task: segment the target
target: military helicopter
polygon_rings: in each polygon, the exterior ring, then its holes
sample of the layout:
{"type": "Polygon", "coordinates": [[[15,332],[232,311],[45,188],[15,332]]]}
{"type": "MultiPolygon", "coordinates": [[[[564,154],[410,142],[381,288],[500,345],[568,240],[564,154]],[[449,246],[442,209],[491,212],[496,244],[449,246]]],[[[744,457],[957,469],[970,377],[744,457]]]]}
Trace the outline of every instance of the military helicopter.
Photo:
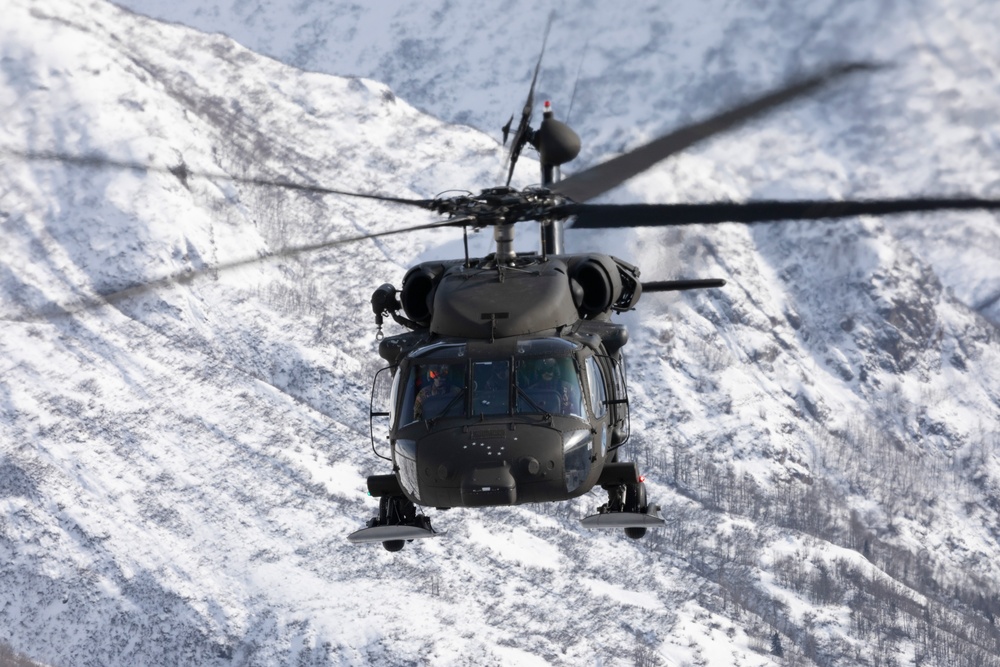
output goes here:
{"type": "MultiPolygon", "coordinates": [[[[374,452],[391,463],[388,472],[367,477],[368,492],[379,501],[378,514],[347,539],[355,543],[378,543],[395,552],[410,540],[440,536],[419,508],[483,507],[566,501],[602,487],[608,500],[581,523],[588,528],[622,529],[629,538],[641,539],[649,528],[665,524],[656,504],[650,501],[637,465],[618,457],[629,436],[629,407],[623,351],[629,331],[612,316],[635,308],[643,292],[719,288],[726,283],[721,278],[641,282],[639,267],[603,253],[566,254],[563,241],[566,220],[573,229],[616,229],[626,227],[825,219],[951,209],[998,209],[1000,200],[973,198],[919,198],[884,200],[719,202],[694,204],[614,205],[586,203],[663,160],[695,144],[855,74],[877,69],[869,63],[840,63],[699,122],[688,125],[608,161],[559,179],[560,168],[578,155],[581,139],[546,106],[538,129],[530,127],[544,43],[516,129],[512,117],[503,128],[504,144],[510,139],[506,184],[471,194],[425,200],[346,191],[280,180],[226,177],[234,182],[281,187],[313,193],[367,198],[443,214],[443,221],[278,250],[270,254],[177,274],[34,315],[38,318],[111,303],[150,289],[239,266],[383,236],[446,226],[477,230],[492,228],[496,251],[482,258],[464,258],[423,262],[407,271],[400,290],[387,283],[374,290],[371,303],[391,386],[387,410],[371,408],[372,419],[388,418],[389,456],[374,452]],[[519,190],[509,186],[520,153],[529,144],[539,152],[542,183],[519,190]],[[540,222],[540,251],[517,254],[513,244],[516,224],[530,220],[540,222]],[[407,331],[382,338],[382,327],[387,315],[407,331]]],[[[83,166],[166,171],[181,179],[221,176],[191,171],[183,163],[166,169],[104,158],[6,149],[5,154],[24,160],[59,161],[83,166]]]]}
{"type": "MultiPolygon", "coordinates": [[[[629,439],[629,406],[622,349],[628,340],[627,328],[610,317],[634,308],[642,293],[723,287],[722,278],[640,282],[640,269],[618,258],[600,253],[564,254],[562,221],[573,217],[573,228],[603,228],[827,218],[957,208],[997,208],[1000,202],[981,199],[775,202],[609,206],[584,203],[681,149],[855,72],[873,69],[866,63],[839,65],[698,124],[692,125],[558,182],[559,168],[580,153],[580,139],[567,125],[555,119],[547,101],[539,129],[530,128],[538,66],[510,149],[507,185],[482,191],[479,195],[413,203],[447,215],[453,224],[493,228],[496,252],[482,258],[465,259],[419,263],[405,275],[401,292],[385,283],[371,297],[379,333],[386,314],[411,331],[381,340],[379,351],[393,375],[389,412],[371,412],[389,418],[392,473],[368,477],[368,492],[379,499],[379,514],[347,538],[353,542],[381,542],[388,551],[400,550],[408,540],[439,535],[416,505],[446,508],[563,501],[580,496],[600,485],[609,499],[581,523],[588,528],[622,528],[628,537],[639,540],[649,528],[664,525],[658,506],[647,498],[644,480],[635,463],[619,460],[618,452],[629,439]],[[518,191],[508,187],[517,157],[529,142],[541,157],[541,186],[518,191]],[[512,247],[514,224],[524,220],[541,221],[540,252],[515,253],[512,247]]],[[[514,117],[502,128],[506,144],[514,117]]]]}

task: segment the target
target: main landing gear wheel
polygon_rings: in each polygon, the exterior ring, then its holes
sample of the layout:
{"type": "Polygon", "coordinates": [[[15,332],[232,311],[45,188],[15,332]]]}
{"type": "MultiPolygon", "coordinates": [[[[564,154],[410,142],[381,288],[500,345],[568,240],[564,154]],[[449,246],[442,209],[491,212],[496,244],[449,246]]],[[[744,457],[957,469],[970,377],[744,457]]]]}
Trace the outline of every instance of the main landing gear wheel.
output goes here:
{"type": "MultiPolygon", "coordinates": [[[[625,485],[625,513],[646,514],[648,510],[648,504],[645,484],[642,482],[625,485]]],[[[647,529],[645,526],[639,527],[624,527],[624,532],[626,536],[632,539],[640,539],[645,536],[647,529]]]]}

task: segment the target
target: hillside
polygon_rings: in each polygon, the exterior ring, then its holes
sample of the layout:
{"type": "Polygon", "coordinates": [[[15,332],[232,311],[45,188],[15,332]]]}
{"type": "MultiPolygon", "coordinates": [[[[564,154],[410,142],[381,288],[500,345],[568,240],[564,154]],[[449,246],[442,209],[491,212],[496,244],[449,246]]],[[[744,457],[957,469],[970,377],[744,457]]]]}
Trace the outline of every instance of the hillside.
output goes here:
{"type": "MultiPolygon", "coordinates": [[[[165,171],[108,170],[0,156],[0,365],[0,643],[51,665],[266,664],[995,664],[999,663],[1000,359],[996,216],[979,213],[811,223],[572,234],[570,249],[599,247],[643,266],[643,278],[725,277],[726,289],[680,296],[650,295],[626,318],[634,455],[646,472],[669,527],[640,542],[584,530],[577,521],[604,500],[596,493],[569,504],[433,514],[448,536],[395,553],[348,545],[344,537],[375,511],[363,479],[379,469],[368,438],[368,395],[378,361],[370,292],[423,258],[461,255],[461,235],[441,229],[260,263],[82,310],[99,294],[288,247],[433,220],[389,205],[234,184],[225,175],[294,179],[336,188],[413,197],[494,184],[504,161],[496,130],[523,101],[547,8],[518,2],[507,11],[391,6],[387,29],[365,9],[304,3],[298,11],[175,2],[169,18],[208,32],[145,18],[103,1],[14,0],[0,29],[0,146],[149,163],[165,171]],[[181,178],[165,170],[180,164],[219,178],[181,178]]],[[[999,94],[989,9],[960,2],[876,11],[861,2],[740,14],[689,9],[666,15],[650,3],[628,17],[584,5],[554,27],[539,95],[565,99],[586,41],[572,123],[586,142],[581,167],[829,61],[863,58],[895,63],[671,160],[607,197],[611,201],[695,201],[719,198],[997,194],[997,130],[990,125],[999,94]]],[[[518,184],[536,181],[536,164],[522,159],[518,184]]],[[[489,238],[477,235],[472,252],[488,252],[489,238]]],[[[530,249],[536,233],[529,225],[519,238],[530,249]]]]}

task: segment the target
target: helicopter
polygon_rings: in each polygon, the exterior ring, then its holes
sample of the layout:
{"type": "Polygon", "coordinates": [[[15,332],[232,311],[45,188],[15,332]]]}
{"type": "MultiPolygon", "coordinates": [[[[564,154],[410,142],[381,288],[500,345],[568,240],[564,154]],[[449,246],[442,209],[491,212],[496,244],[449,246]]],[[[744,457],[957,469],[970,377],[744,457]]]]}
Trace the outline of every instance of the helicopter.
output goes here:
{"type": "MultiPolygon", "coordinates": [[[[836,218],[951,209],[998,209],[1000,200],[970,198],[839,201],[779,201],[612,205],[587,203],[673,154],[851,76],[878,69],[870,63],[843,63],[795,81],[741,105],[684,127],[610,160],[560,179],[560,169],[580,153],[580,138],[546,106],[539,128],[531,127],[541,55],[516,129],[512,117],[502,129],[505,143],[510,140],[505,185],[460,196],[414,199],[345,191],[281,180],[231,178],[234,182],[282,187],[313,193],[367,198],[444,215],[443,221],[278,250],[266,255],[177,274],[57,309],[59,313],[114,302],[149,289],[237,266],[388,235],[446,226],[473,230],[492,229],[496,251],[482,258],[466,257],[423,262],[406,272],[400,289],[385,283],[373,292],[371,304],[391,384],[388,410],[371,409],[371,416],[389,420],[389,472],[367,477],[368,493],[378,499],[378,514],[347,539],[355,543],[378,543],[395,552],[409,540],[440,536],[419,508],[481,507],[560,502],[583,496],[599,486],[608,494],[607,502],[581,521],[586,528],[620,529],[636,540],[664,522],[635,463],[618,459],[629,437],[629,404],[623,351],[629,330],[612,316],[636,308],[642,293],[723,287],[722,278],[642,282],[638,266],[600,252],[566,254],[563,239],[564,230],[836,218]],[[541,185],[518,190],[509,185],[520,153],[529,145],[539,152],[541,185]],[[522,221],[540,222],[540,251],[520,254],[514,251],[514,230],[522,221]],[[381,338],[386,316],[408,331],[381,338]]],[[[58,161],[85,166],[151,170],[159,168],[95,156],[4,150],[21,159],[58,161]]],[[[195,172],[183,163],[163,170],[182,180],[220,175],[195,172]]]]}
{"type": "MultiPolygon", "coordinates": [[[[496,251],[485,257],[465,259],[423,262],[406,272],[401,292],[385,283],[371,297],[379,334],[386,314],[410,331],[380,341],[379,353],[393,375],[388,411],[370,414],[389,417],[390,456],[377,455],[391,462],[392,473],[367,477],[369,495],[379,498],[379,513],[347,538],[353,543],[381,542],[388,551],[400,550],[408,540],[439,535],[417,505],[444,509],[563,501],[581,496],[600,486],[609,500],[580,522],[587,528],[620,528],[632,540],[665,523],[658,505],[648,499],[644,479],[635,462],[619,460],[619,450],[629,440],[629,404],[622,351],[629,331],[611,315],[634,309],[642,293],[724,287],[723,278],[641,282],[639,267],[602,253],[566,254],[563,247],[563,220],[573,217],[573,228],[609,228],[786,219],[822,219],[951,208],[996,208],[1000,203],[981,199],[719,203],[684,205],[592,205],[584,203],[686,146],[809,93],[851,73],[875,68],[862,62],[836,66],[698,124],[689,126],[559,182],[559,168],[580,153],[580,137],[555,117],[547,101],[539,129],[530,126],[538,66],[509,152],[507,185],[482,191],[479,195],[416,204],[449,215],[453,222],[478,228],[493,226],[496,251]],[[508,187],[517,157],[529,142],[540,155],[541,186],[518,191],[508,187]],[[512,249],[514,223],[534,219],[541,223],[540,251],[516,254],[512,249]]],[[[502,129],[506,144],[514,117],[502,129]]]]}

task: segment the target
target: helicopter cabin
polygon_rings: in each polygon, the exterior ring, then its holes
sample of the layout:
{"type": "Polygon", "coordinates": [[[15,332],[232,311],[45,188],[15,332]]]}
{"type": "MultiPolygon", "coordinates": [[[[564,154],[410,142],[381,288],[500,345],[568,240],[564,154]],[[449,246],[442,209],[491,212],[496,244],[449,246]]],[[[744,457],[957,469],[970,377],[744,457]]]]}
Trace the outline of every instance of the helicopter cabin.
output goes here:
{"type": "Polygon", "coordinates": [[[441,340],[413,350],[400,361],[392,385],[390,436],[393,462],[403,491],[417,504],[440,507],[506,505],[572,498],[589,490],[596,481],[602,463],[628,436],[627,396],[621,362],[606,353],[597,335],[579,334],[510,339],[491,342],[471,340],[441,340]]]}

